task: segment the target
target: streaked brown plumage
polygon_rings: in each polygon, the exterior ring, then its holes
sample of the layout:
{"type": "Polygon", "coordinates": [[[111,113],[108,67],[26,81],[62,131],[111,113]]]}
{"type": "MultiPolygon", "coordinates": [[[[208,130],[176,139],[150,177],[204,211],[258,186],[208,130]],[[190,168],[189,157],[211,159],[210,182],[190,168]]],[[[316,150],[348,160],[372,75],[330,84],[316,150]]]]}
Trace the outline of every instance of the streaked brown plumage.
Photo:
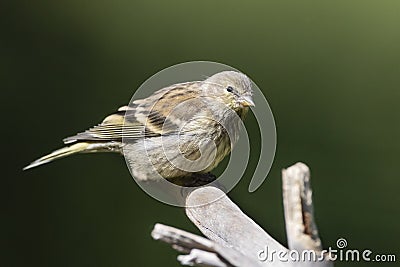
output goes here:
{"type": "Polygon", "coordinates": [[[250,106],[254,105],[252,99],[251,81],[242,73],[231,71],[225,71],[216,74],[203,81],[199,81],[177,84],[159,90],[147,98],[134,101],[128,106],[121,107],[117,112],[105,118],[102,123],[86,131],[62,140],[67,146],[37,160],[23,169],[28,169],[76,153],[105,152],[113,152],[124,153],[133,175],[140,180],[153,180],[162,177],[168,179],[178,178],[193,173],[205,173],[215,168],[222,159],[231,151],[231,147],[236,141],[238,137],[240,120],[244,118],[250,106]]]}

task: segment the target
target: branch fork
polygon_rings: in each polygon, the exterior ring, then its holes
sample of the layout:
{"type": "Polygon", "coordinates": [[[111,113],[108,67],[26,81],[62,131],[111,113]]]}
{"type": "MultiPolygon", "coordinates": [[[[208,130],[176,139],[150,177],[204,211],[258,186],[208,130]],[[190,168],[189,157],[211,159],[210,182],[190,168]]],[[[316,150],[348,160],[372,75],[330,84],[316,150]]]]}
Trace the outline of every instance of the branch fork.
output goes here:
{"type": "Polygon", "coordinates": [[[314,251],[317,256],[321,253],[322,247],[314,217],[309,167],[302,163],[298,163],[282,171],[282,180],[283,198],[288,248],[284,247],[244,213],[240,209],[223,191],[215,187],[207,186],[195,189],[186,195],[186,215],[207,238],[196,235],[173,227],[161,224],[156,224],[151,234],[153,238],[170,244],[175,250],[185,254],[178,256],[178,260],[182,265],[191,266],[212,266],[216,267],[239,266],[253,267],[264,266],[299,266],[306,267],[310,266],[327,267],[333,267],[333,263],[327,259],[320,261],[283,261],[278,258],[279,253],[288,255],[290,251],[296,250],[299,254],[307,250],[314,251]],[[276,253],[274,260],[265,260],[265,248],[276,253]],[[205,205],[201,203],[210,203],[205,205]]]}

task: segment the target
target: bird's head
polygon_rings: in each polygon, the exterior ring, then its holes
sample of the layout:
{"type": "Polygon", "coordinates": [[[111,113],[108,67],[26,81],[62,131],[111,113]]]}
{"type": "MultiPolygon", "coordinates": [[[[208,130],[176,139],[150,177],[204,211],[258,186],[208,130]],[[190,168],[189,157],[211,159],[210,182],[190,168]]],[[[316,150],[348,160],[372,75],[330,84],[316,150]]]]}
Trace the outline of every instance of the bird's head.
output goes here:
{"type": "Polygon", "coordinates": [[[241,111],[247,110],[249,106],[254,106],[252,95],[251,80],[247,76],[242,73],[234,71],[224,71],[215,74],[205,80],[205,83],[208,84],[209,91],[212,95],[216,97],[226,105],[237,112],[241,113],[241,111]]]}

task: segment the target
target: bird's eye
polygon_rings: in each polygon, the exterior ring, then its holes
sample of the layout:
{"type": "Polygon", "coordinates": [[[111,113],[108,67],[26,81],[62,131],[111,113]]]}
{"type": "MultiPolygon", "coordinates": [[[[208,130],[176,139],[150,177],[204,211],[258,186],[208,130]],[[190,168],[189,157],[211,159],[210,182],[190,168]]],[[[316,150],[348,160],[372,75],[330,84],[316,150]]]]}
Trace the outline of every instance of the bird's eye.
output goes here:
{"type": "Polygon", "coordinates": [[[229,86],[225,89],[229,92],[233,92],[233,87],[231,86],[229,86]]]}

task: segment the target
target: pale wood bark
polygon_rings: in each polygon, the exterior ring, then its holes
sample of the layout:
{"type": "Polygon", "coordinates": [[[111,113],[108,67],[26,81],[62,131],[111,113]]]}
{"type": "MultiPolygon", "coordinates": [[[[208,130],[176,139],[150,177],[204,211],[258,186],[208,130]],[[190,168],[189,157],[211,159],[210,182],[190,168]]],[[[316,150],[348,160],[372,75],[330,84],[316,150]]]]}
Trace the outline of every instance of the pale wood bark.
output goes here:
{"type": "Polygon", "coordinates": [[[180,255],[178,259],[182,265],[197,266],[213,266],[217,267],[236,266],[256,267],[261,266],[317,266],[330,267],[334,264],[328,260],[318,261],[302,261],[295,262],[290,260],[286,261],[281,260],[277,257],[278,253],[288,254],[293,249],[300,253],[306,250],[313,250],[318,257],[322,250],[322,246],[314,219],[310,181],[310,171],[304,163],[298,163],[282,171],[284,210],[288,244],[289,248],[285,248],[250,218],[218,188],[207,186],[198,188],[188,193],[186,197],[186,213],[188,217],[208,239],[166,225],[156,224],[152,233],[153,238],[171,244],[173,248],[188,255],[180,255]],[[266,247],[269,252],[276,251],[272,262],[272,255],[265,259],[266,247]]]}

